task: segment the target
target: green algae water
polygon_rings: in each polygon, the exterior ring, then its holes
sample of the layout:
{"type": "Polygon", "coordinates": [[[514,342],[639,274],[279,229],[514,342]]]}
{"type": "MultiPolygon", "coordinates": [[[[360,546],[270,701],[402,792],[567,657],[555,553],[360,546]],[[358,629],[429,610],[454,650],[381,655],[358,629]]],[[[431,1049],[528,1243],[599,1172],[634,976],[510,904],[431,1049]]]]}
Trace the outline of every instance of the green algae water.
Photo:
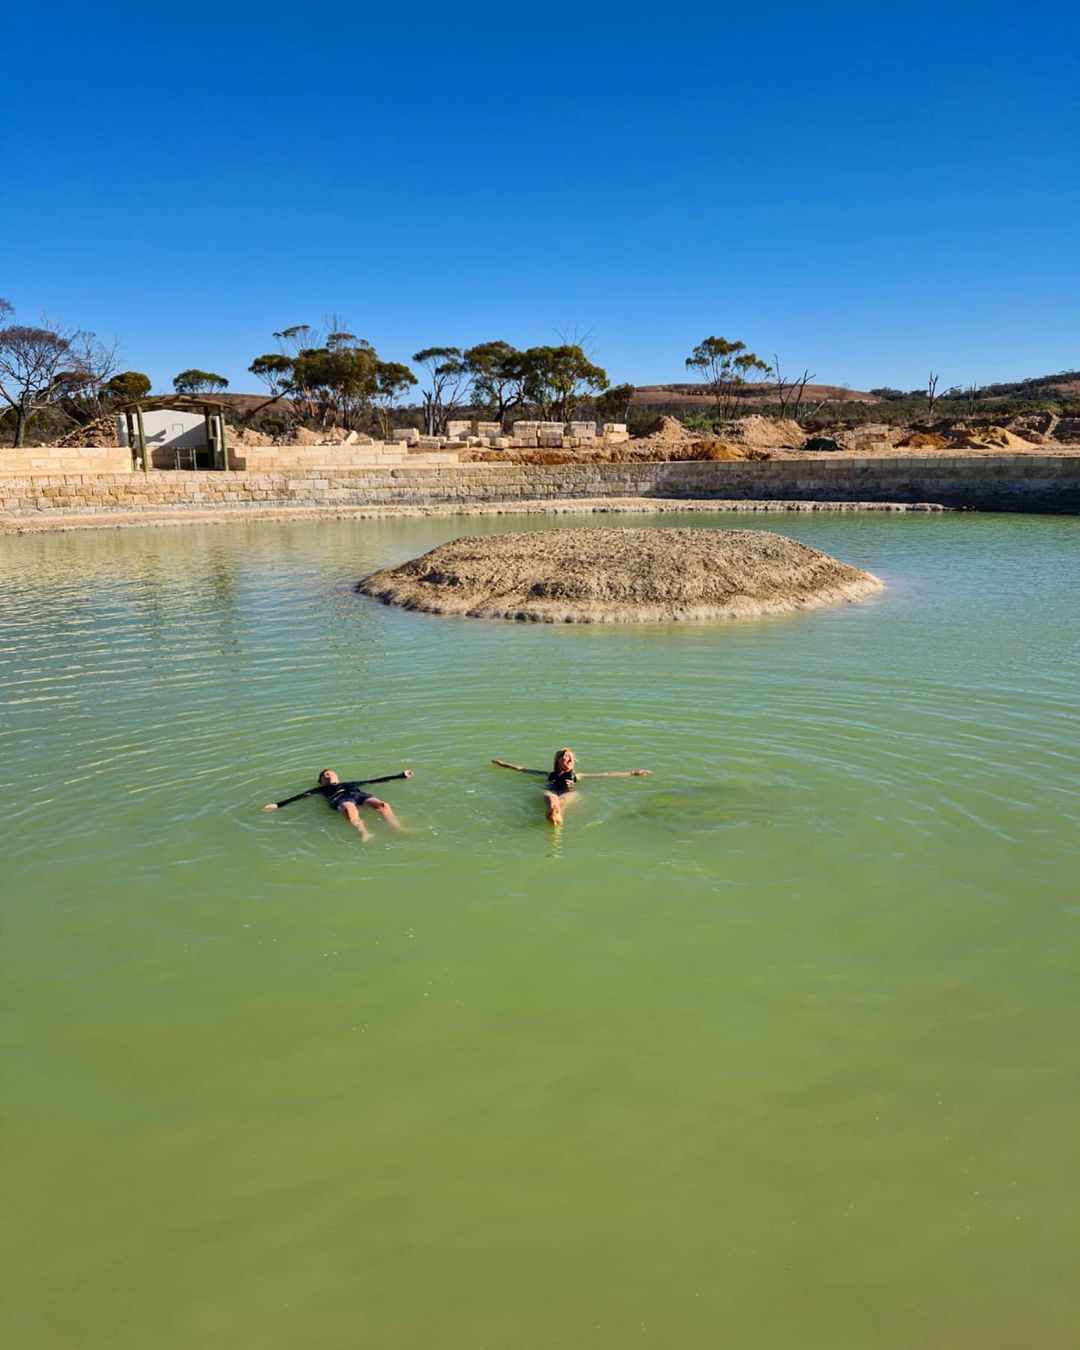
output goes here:
{"type": "Polygon", "coordinates": [[[1080,946],[1078,520],[1068,518],[844,515],[650,517],[644,524],[773,528],[877,573],[888,589],[861,604],[729,625],[601,628],[514,625],[403,614],[353,594],[359,576],[459,534],[579,523],[528,517],[258,524],[0,539],[4,1015],[4,1328],[17,1350],[359,1350],[611,1348],[802,1350],[1071,1350],[1080,1335],[1076,1040],[1080,946]],[[413,834],[362,842],[316,798],[265,816],[260,804],[302,790],[325,765],[357,778],[412,768],[416,778],[383,789],[413,834]],[[651,778],[586,782],[560,833],[544,825],[536,782],[489,766],[492,755],[542,768],[568,743],[584,771],[651,767],[651,778]]]}

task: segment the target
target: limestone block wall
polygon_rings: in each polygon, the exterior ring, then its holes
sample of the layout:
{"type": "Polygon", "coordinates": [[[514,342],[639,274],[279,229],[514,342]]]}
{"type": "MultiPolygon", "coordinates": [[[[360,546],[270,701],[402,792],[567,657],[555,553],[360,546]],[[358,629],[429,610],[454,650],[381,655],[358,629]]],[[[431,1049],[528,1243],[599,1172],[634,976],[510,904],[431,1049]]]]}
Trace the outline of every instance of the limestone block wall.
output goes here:
{"type": "Polygon", "coordinates": [[[17,474],[46,474],[123,473],[132,471],[131,452],[125,447],[78,447],[43,446],[14,449],[0,448],[0,475],[17,474]]]}
{"type": "Polygon", "coordinates": [[[263,473],[283,471],[334,469],[357,469],[371,467],[392,467],[413,463],[457,463],[458,452],[434,449],[418,451],[401,441],[387,442],[364,441],[350,445],[340,444],[255,447],[242,445],[230,450],[230,468],[250,473],[263,473]]]}
{"type": "Polygon", "coordinates": [[[492,463],[410,464],[394,467],[223,473],[0,475],[0,510],[6,518],[112,512],[212,511],[216,508],[272,510],[287,507],[351,508],[395,504],[417,507],[540,499],[631,497],[924,502],[992,510],[1080,512],[1080,457],[987,455],[952,458],[838,459],[829,456],[760,462],[691,462],[541,466],[492,463]]]}

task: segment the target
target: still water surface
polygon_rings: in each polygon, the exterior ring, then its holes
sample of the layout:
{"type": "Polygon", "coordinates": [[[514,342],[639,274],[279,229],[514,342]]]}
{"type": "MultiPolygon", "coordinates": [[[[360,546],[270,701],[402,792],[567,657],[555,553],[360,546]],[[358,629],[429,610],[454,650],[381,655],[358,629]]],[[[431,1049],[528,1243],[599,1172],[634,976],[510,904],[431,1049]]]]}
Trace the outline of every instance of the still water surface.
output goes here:
{"type": "MultiPolygon", "coordinates": [[[[0,784],[4,870],[6,1342],[23,1350],[574,1348],[849,1350],[1075,1348],[1080,1330],[1076,981],[1080,952],[1078,520],[1057,518],[845,515],[765,518],[774,528],[879,573],[888,590],[856,606],[724,626],[628,628],[518,626],[402,614],[352,594],[357,577],[461,533],[546,526],[536,517],[236,525],[0,539],[0,784]],[[354,778],[414,768],[416,778],[384,789],[413,835],[364,844],[316,799],[264,816],[260,804],[300,790],[327,764],[354,778]],[[535,782],[488,766],[493,755],[540,767],[568,743],[586,770],[651,767],[652,778],[587,782],[559,835],[543,823],[535,782]]],[[[762,525],[721,516],[656,519],[655,525],[762,525]]]]}

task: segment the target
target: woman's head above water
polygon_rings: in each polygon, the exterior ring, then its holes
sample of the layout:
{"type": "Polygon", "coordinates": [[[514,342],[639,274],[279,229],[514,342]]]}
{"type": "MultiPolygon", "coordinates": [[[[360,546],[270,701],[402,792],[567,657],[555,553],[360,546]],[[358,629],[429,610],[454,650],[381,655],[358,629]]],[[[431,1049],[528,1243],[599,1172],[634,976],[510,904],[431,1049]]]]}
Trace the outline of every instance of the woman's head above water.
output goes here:
{"type": "Polygon", "coordinates": [[[564,748],[557,750],[554,757],[553,768],[553,773],[572,772],[575,767],[575,756],[573,750],[565,746],[564,748]]]}

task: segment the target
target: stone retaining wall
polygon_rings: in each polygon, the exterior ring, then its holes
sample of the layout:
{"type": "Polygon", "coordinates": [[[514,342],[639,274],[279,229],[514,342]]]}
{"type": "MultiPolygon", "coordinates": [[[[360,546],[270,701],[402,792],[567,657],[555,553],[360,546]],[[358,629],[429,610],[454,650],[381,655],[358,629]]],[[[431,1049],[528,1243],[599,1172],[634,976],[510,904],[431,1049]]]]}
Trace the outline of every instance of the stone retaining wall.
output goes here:
{"type": "Polygon", "coordinates": [[[284,473],[290,476],[323,470],[335,472],[362,469],[381,469],[403,466],[459,463],[458,452],[437,450],[425,451],[412,450],[398,442],[360,442],[352,445],[241,447],[230,449],[230,468],[250,474],[284,473]]]}
{"type": "Polygon", "coordinates": [[[28,475],[111,474],[132,472],[131,452],[125,447],[78,447],[40,446],[0,449],[0,475],[28,475]]]}
{"type": "Polygon", "coordinates": [[[948,458],[835,459],[827,456],[762,462],[689,462],[542,466],[481,463],[299,472],[255,473],[84,474],[35,476],[0,475],[0,510],[7,518],[59,514],[128,513],[249,508],[302,507],[342,508],[391,505],[426,506],[525,500],[619,497],[719,498],[768,500],[934,502],[949,506],[995,510],[1080,512],[1080,457],[991,455],[948,458]]]}

